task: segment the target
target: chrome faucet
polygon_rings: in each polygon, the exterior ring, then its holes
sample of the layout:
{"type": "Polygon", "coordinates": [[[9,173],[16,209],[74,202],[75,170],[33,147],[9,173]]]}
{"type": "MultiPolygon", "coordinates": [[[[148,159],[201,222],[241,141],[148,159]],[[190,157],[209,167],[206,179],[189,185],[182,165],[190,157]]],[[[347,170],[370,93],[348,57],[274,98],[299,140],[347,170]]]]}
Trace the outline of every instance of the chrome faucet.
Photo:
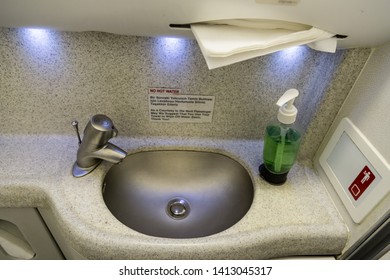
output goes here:
{"type": "Polygon", "coordinates": [[[78,132],[78,124],[76,120],[72,124],[75,128],[77,132],[79,140],[79,148],[77,154],[77,160],[74,164],[72,173],[74,177],[81,177],[86,175],[93,171],[98,166],[103,159],[112,163],[120,163],[127,155],[127,153],[118,147],[108,142],[112,138],[117,136],[118,130],[115,128],[111,119],[105,115],[99,114],[93,116],[89,121],[85,128],[82,142],[78,132]]]}

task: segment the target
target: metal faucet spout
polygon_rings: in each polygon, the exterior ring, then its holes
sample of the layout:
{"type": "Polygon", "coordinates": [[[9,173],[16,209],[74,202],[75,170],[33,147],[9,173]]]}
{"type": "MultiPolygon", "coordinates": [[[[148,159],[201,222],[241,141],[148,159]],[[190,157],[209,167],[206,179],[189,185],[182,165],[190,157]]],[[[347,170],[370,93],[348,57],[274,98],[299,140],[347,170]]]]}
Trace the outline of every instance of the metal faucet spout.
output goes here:
{"type": "Polygon", "coordinates": [[[113,144],[108,142],[105,146],[98,150],[92,153],[92,157],[93,156],[100,159],[116,164],[122,161],[127,155],[127,153],[123,150],[117,146],[113,144]]]}

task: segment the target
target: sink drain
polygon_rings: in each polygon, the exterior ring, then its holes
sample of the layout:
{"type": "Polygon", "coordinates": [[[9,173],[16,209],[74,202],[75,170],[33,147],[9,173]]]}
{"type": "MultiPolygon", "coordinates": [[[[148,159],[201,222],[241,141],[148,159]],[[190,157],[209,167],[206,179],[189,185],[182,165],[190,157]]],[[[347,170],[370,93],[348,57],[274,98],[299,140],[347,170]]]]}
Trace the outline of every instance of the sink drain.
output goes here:
{"type": "Polygon", "coordinates": [[[185,200],[181,198],[174,198],[169,201],[166,210],[167,210],[167,214],[172,218],[177,219],[182,219],[188,216],[188,215],[190,211],[189,203],[185,200]]]}

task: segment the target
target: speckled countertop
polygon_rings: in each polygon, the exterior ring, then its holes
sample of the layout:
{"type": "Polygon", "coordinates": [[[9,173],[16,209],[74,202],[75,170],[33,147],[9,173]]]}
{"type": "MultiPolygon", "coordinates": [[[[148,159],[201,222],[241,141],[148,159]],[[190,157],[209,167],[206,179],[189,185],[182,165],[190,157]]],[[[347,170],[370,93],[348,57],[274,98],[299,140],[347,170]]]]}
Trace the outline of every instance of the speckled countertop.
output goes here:
{"type": "Polygon", "coordinates": [[[93,173],[78,179],[72,177],[71,170],[77,152],[77,142],[74,137],[55,135],[30,135],[28,136],[0,136],[0,207],[31,207],[44,208],[52,213],[59,228],[70,246],[81,255],[89,259],[264,259],[300,255],[337,255],[341,252],[347,241],[348,233],[346,228],[320,180],[309,165],[297,163],[290,172],[288,183],[278,187],[272,186],[260,179],[257,170],[261,160],[262,145],[261,141],[163,138],[117,138],[110,141],[131,153],[142,150],[176,149],[213,151],[227,155],[235,159],[245,166],[251,175],[255,188],[253,205],[244,218],[232,227],[220,233],[206,237],[189,239],[171,239],[146,236],[128,228],[114,218],[104,204],[101,188],[103,177],[111,165],[103,162],[93,173]]]}

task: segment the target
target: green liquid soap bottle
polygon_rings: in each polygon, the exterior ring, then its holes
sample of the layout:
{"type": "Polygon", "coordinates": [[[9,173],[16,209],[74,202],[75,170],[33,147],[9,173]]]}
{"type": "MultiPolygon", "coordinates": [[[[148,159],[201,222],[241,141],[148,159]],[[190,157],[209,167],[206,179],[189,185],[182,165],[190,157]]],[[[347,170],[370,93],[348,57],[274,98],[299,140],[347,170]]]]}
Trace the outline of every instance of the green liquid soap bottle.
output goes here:
{"type": "Polygon", "coordinates": [[[276,103],[279,107],[277,118],[277,121],[274,121],[268,124],[265,131],[264,141],[263,156],[264,163],[259,168],[260,176],[268,182],[275,185],[280,185],[286,182],[288,173],[295,161],[299,149],[301,138],[301,133],[294,125],[297,114],[297,109],[293,104],[295,99],[299,94],[298,90],[294,89],[288,89],[276,103]]]}

